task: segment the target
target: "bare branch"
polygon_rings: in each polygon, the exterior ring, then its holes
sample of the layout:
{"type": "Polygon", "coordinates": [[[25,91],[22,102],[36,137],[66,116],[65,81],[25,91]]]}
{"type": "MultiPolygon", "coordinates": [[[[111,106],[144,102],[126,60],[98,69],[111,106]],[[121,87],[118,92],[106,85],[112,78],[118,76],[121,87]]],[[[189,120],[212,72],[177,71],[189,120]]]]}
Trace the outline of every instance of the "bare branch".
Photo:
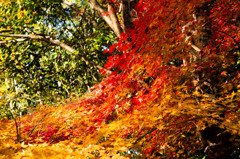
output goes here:
{"type": "MultiPolygon", "coordinates": [[[[73,48],[58,40],[54,40],[52,39],[48,36],[45,37],[33,35],[17,34],[1,34],[0,32],[0,36],[5,37],[11,37],[24,38],[28,38],[32,40],[38,40],[43,41],[54,44],[55,45],[59,46],[73,53],[78,51],[73,48]]],[[[105,69],[101,66],[96,64],[85,56],[84,54],[80,53],[79,54],[80,58],[85,62],[88,64],[92,65],[95,68],[100,69],[98,70],[105,69]]]]}
{"type": "Polygon", "coordinates": [[[21,42],[27,40],[25,39],[22,38],[22,39],[9,40],[5,41],[0,41],[0,44],[10,43],[17,42],[21,42]]]}
{"type": "Polygon", "coordinates": [[[58,40],[54,40],[52,39],[48,36],[45,37],[33,35],[17,34],[0,34],[0,36],[7,37],[13,37],[24,38],[28,38],[32,40],[39,40],[49,42],[53,44],[57,45],[71,52],[75,52],[77,51],[73,48],[63,43],[58,40]]]}
{"type": "Polygon", "coordinates": [[[198,52],[202,51],[201,50],[200,48],[193,44],[190,44],[193,49],[198,52]]]}
{"type": "MultiPolygon", "coordinates": [[[[91,3],[92,8],[96,10],[101,14],[103,18],[106,22],[111,28],[118,37],[120,37],[120,35],[122,31],[120,30],[120,26],[118,22],[119,21],[113,18],[115,17],[116,19],[116,16],[114,12],[112,11],[109,12],[109,13],[99,5],[99,3],[95,0],[89,0],[90,5],[91,3]],[[105,15],[103,15],[107,13],[111,15],[112,16],[105,15]]],[[[110,7],[111,9],[111,6],[110,7]]]]}
{"type": "Polygon", "coordinates": [[[119,24],[119,21],[114,11],[114,9],[112,5],[113,4],[108,4],[108,12],[112,21],[113,28],[118,31],[118,34],[121,34],[122,30],[119,24]]]}
{"type": "Polygon", "coordinates": [[[49,112],[45,114],[42,118],[42,119],[38,121],[36,125],[34,125],[34,126],[31,130],[31,132],[30,130],[27,136],[28,137],[23,140],[24,141],[28,140],[26,139],[30,137],[35,129],[43,120],[48,114],[51,114],[49,112]]]}

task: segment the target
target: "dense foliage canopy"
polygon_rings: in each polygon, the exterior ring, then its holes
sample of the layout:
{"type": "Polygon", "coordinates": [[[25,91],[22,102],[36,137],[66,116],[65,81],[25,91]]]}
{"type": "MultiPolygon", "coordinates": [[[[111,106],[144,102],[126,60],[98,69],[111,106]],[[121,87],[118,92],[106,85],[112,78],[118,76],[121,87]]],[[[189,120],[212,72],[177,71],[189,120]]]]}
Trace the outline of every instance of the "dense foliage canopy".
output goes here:
{"type": "MultiPolygon", "coordinates": [[[[32,158],[46,158],[51,156],[58,158],[205,158],[239,158],[240,128],[240,86],[239,57],[240,51],[239,47],[240,37],[240,2],[235,0],[141,0],[136,3],[127,0],[117,1],[103,1],[89,0],[85,5],[90,4],[93,10],[97,11],[106,23],[117,37],[117,42],[104,51],[109,57],[105,67],[100,70],[106,77],[98,84],[94,85],[90,93],[86,94],[76,101],[70,101],[65,105],[56,105],[55,107],[47,105],[35,107],[20,119],[1,121],[0,134],[0,157],[13,158],[27,157],[32,158]]],[[[27,56],[33,54],[23,50],[27,44],[19,47],[19,43],[12,43],[0,48],[3,55],[8,48],[16,48],[15,54],[20,51],[27,56]]],[[[46,15],[45,10],[35,12],[36,8],[27,6],[35,5],[26,1],[26,11],[36,14],[46,15]]],[[[50,55],[54,65],[55,55],[64,56],[62,52],[57,53],[57,49],[51,51],[50,55]]],[[[57,23],[62,11],[56,10],[53,22],[57,23]]],[[[61,34],[57,32],[61,41],[66,40],[59,35],[66,36],[66,32],[61,34]]],[[[96,37],[85,46],[92,49],[92,43],[96,37]]],[[[67,3],[75,11],[75,4],[67,3]]],[[[97,34],[107,30],[103,29],[97,30],[97,34]]],[[[36,25],[40,24],[41,20],[37,18],[36,25]]],[[[78,37],[71,40],[77,43],[78,37]]],[[[28,46],[36,48],[34,43],[28,46]]],[[[73,56],[66,56],[66,60],[73,56]]],[[[1,32],[0,36],[7,35],[1,32]]],[[[66,69],[61,66],[62,72],[66,69]]],[[[52,7],[57,10],[60,7],[52,7]]],[[[72,64],[78,64],[75,60],[72,64]]],[[[36,40],[41,42],[41,38],[36,40]]],[[[55,28],[62,25],[58,24],[55,28]]],[[[51,77],[48,83],[52,81],[51,77]]]]}
{"type": "Polygon", "coordinates": [[[60,1],[36,1],[30,0],[28,1],[7,1],[1,4],[0,31],[1,58],[0,67],[3,76],[3,80],[2,86],[8,88],[4,88],[5,98],[8,102],[12,102],[16,105],[22,105],[22,109],[39,104],[53,103],[57,101],[84,93],[94,84],[99,82],[103,77],[98,73],[107,60],[107,55],[103,53],[104,48],[111,46],[115,38],[113,33],[105,24],[101,17],[97,14],[83,2],[77,4],[73,6],[68,6],[60,1]]]}

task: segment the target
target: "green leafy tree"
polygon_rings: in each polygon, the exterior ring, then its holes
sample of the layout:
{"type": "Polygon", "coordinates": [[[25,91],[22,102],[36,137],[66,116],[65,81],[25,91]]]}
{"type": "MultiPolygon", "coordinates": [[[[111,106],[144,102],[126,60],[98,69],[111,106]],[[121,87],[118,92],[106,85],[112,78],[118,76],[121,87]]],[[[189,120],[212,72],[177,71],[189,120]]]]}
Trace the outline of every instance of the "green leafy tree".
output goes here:
{"type": "Polygon", "coordinates": [[[115,38],[114,32],[110,28],[106,26],[104,20],[83,1],[77,1],[73,4],[68,1],[50,0],[39,1],[33,0],[20,1],[14,0],[1,2],[0,10],[1,12],[0,19],[0,70],[2,75],[1,84],[6,89],[2,92],[2,96],[6,102],[1,104],[1,109],[4,113],[0,114],[14,119],[18,136],[18,141],[21,141],[21,115],[27,113],[29,108],[37,105],[52,104],[67,98],[78,96],[90,90],[91,86],[99,82],[103,78],[99,73],[108,58],[107,54],[103,54],[104,49],[112,45],[115,38]]]}
{"type": "Polygon", "coordinates": [[[99,73],[107,59],[107,55],[103,54],[103,50],[111,45],[114,41],[115,35],[105,24],[98,14],[93,10],[83,1],[77,1],[73,4],[66,1],[36,1],[29,0],[25,1],[7,1],[1,5],[1,10],[0,35],[1,55],[0,68],[8,80],[14,80],[13,84],[8,89],[9,94],[16,91],[16,86],[20,90],[17,95],[13,97],[16,101],[19,98],[23,99],[30,105],[43,104],[56,101],[58,99],[63,99],[84,93],[87,90],[94,84],[100,81],[102,77],[99,73]]]}

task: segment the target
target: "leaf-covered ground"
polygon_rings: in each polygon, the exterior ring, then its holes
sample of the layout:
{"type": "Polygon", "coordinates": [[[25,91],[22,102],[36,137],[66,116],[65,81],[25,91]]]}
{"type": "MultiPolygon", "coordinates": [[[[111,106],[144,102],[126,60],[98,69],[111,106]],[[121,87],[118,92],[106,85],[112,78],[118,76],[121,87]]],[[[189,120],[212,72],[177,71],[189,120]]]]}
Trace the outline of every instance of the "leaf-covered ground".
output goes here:
{"type": "Polygon", "coordinates": [[[114,158],[125,158],[119,153],[128,151],[128,147],[131,146],[122,139],[117,139],[116,141],[110,140],[105,140],[112,134],[108,132],[114,131],[114,129],[119,126],[114,124],[115,125],[108,124],[108,126],[104,128],[105,124],[101,124],[92,119],[94,112],[93,108],[86,106],[84,102],[89,102],[88,99],[83,99],[82,102],[74,104],[69,104],[57,107],[47,106],[43,106],[39,109],[33,111],[22,118],[21,125],[23,143],[16,143],[16,134],[14,122],[13,120],[7,121],[1,121],[0,130],[0,158],[76,158],[97,157],[95,156],[110,158],[108,157],[114,156],[114,158]]]}

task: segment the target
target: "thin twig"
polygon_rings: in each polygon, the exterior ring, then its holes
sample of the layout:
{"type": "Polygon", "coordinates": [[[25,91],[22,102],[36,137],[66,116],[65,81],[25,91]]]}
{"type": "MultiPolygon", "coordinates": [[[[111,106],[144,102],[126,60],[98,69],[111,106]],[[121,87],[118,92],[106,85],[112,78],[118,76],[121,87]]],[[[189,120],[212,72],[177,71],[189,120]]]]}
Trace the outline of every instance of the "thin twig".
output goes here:
{"type": "MultiPolygon", "coordinates": [[[[133,141],[133,145],[134,145],[145,137],[149,134],[155,131],[156,129],[157,131],[157,127],[156,126],[160,124],[156,124],[155,126],[143,135],[140,137],[134,142],[133,141]]],[[[170,124],[163,127],[167,127],[165,128],[180,124],[190,121],[198,119],[204,118],[206,117],[196,117],[194,118],[193,118],[186,120],[178,122],[174,124],[170,124]]],[[[208,117],[210,116],[205,116],[208,117]]]]}
{"type": "Polygon", "coordinates": [[[51,113],[46,113],[42,118],[42,119],[38,121],[38,122],[32,129],[28,134],[27,138],[26,138],[22,141],[26,141],[28,137],[30,137],[35,129],[43,120],[48,114],[49,114],[51,113]]]}

